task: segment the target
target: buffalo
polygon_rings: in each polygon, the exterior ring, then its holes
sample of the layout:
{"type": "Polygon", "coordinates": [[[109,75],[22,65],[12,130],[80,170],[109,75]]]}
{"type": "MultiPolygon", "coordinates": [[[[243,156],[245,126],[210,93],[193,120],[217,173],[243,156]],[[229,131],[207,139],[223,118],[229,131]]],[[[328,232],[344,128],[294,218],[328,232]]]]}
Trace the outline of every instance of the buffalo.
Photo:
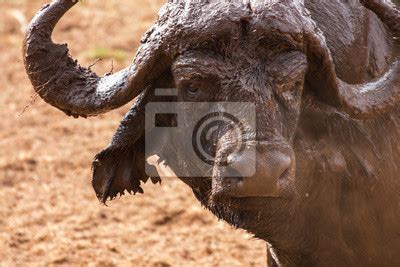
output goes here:
{"type": "MultiPolygon", "coordinates": [[[[127,113],[108,147],[97,155],[93,163],[93,186],[97,196],[103,203],[125,193],[143,193],[141,185],[150,179],[155,183],[162,181],[155,175],[149,175],[146,148],[146,105],[151,102],[249,102],[254,104],[256,128],[242,132],[246,146],[255,152],[252,156],[232,151],[238,140],[231,127],[219,127],[217,133],[204,144],[215,159],[214,164],[227,163],[236,175],[224,175],[214,166],[201,177],[178,177],[190,186],[198,200],[215,215],[236,227],[244,229],[266,242],[269,266],[395,266],[400,264],[400,144],[400,36],[400,11],[391,0],[257,0],[223,1],[169,0],[162,9],[154,26],[145,34],[133,63],[124,70],[101,77],[71,58],[66,45],[54,44],[51,39],[52,31],[61,18],[78,0],[55,0],[37,13],[31,24],[24,42],[23,54],[26,70],[36,92],[48,103],[74,117],[94,116],[119,107],[135,99],[132,109],[127,113]],[[176,96],[161,96],[155,93],[157,88],[177,88],[176,96]],[[241,170],[254,164],[254,172],[248,176],[241,174],[241,170]]],[[[151,141],[161,161],[170,166],[185,169],[197,168],[180,152],[185,144],[175,145],[162,136],[151,141]]],[[[160,121],[174,125],[173,118],[165,115],[160,121]]]]}

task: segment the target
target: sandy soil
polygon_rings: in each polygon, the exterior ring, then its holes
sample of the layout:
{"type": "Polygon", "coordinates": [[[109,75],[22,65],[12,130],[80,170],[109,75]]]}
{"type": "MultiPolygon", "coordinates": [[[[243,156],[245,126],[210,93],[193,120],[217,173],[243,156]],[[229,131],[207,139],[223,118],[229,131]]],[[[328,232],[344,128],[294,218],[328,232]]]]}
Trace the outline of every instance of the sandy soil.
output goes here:
{"type": "MultiPolygon", "coordinates": [[[[0,0],[0,61],[1,65],[0,128],[0,266],[161,266],[265,266],[265,245],[244,232],[232,229],[229,225],[218,221],[199,205],[187,187],[178,180],[166,180],[162,186],[145,186],[145,195],[133,197],[129,196],[117,200],[106,207],[99,204],[90,185],[90,166],[92,157],[107,144],[119,122],[128,107],[89,120],[69,118],[35,98],[23,68],[21,57],[21,44],[26,23],[45,1],[41,0],[0,0]],[[30,107],[20,116],[26,105],[30,107]]],[[[105,58],[93,68],[100,73],[109,72],[112,58],[116,70],[128,65],[134,55],[141,36],[153,21],[163,0],[86,0],[77,7],[65,18],[57,29],[55,40],[61,42],[69,42],[73,55],[79,59],[83,65],[89,65],[98,57],[105,58]]]]}

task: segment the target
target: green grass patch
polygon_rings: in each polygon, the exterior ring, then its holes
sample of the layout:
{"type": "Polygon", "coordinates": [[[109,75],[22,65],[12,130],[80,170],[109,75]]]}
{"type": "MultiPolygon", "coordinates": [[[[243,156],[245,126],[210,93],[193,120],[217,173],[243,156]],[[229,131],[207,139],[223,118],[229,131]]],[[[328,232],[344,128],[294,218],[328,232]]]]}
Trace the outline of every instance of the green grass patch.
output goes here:
{"type": "Polygon", "coordinates": [[[99,59],[113,59],[120,62],[124,61],[128,56],[128,54],[125,50],[117,49],[99,48],[95,48],[84,53],[85,57],[92,60],[99,59]]]}

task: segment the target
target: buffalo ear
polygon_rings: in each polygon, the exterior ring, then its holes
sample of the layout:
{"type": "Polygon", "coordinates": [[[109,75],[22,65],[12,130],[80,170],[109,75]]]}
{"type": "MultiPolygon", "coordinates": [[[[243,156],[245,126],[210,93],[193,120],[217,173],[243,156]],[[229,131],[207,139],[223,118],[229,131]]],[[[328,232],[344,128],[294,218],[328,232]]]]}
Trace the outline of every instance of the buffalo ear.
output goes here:
{"type": "Polygon", "coordinates": [[[96,156],[93,165],[93,176],[92,185],[99,200],[104,203],[109,199],[113,200],[115,198],[119,195],[124,195],[126,190],[130,193],[136,194],[137,193],[143,193],[143,189],[140,187],[141,179],[135,169],[135,161],[137,157],[133,147],[129,147],[121,150],[105,149],[96,156]],[[134,177],[138,177],[139,178],[132,179],[134,177]]]}
{"type": "MultiPolygon", "coordinates": [[[[141,184],[147,182],[149,178],[144,168],[155,168],[151,166],[145,166],[146,160],[144,146],[144,138],[142,138],[133,145],[128,146],[121,149],[115,149],[111,147],[104,150],[96,156],[93,165],[93,177],[92,184],[98,198],[102,203],[106,203],[108,199],[112,200],[119,196],[124,195],[126,191],[131,194],[144,193],[141,184]]],[[[151,177],[152,182],[155,184],[162,181],[157,177],[151,177]]]]}
{"type": "MultiPolygon", "coordinates": [[[[97,196],[101,202],[105,203],[109,199],[115,199],[118,195],[122,195],[127,191],[133,194],[144,192],[140,185],[148,180],[145,170],[146,159],[145,154],[145,107],[147,103],[153,99],[153,90],[148,88],[138,97],[134,105],[125,116],[112,139],[110,145],[95,157],[92,168],[93,172],[92,184],[97,196]]],[[[153,182],[159,182],[160,180],[156,178],[152,178],[153,182]]]]}
{"type": "MultiPolygon", "coordinates": [[[[105,204],[108,199],[112,200],[120,195],[124,195],[126,190],[129,194],[144,193],[141,184],[148,182],[149,177],[146,173],[146,169],[150,173],[157,173],[156,167],[148,164],[145,153],[145,118],[146,106],[149,102],[156,101],[169,101],[164,97],[154,96],[155,88],[172,88],[174,84],[170,70],[168,69],[159,76],[151,87],[145,89],[143,93],[137,98],[135,103],[122,120],[108,147],[95,156],[92,167],[93,171],[92,185],[99,200],[105,204]]],[[[160,177],[150,177],[151,181],[155,184],[161,182],[160,177]]]]}

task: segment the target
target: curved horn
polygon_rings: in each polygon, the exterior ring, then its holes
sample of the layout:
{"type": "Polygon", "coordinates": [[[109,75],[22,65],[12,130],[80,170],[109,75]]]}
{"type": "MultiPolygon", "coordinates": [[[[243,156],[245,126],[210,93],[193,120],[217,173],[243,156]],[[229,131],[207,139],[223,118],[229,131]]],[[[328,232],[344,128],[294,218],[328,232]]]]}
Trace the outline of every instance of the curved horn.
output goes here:
{"type": "MultiPolygon", "coordinates": [[[[368,83],[355,85],[346,83],[337,77],[333,60],[324,38],[320,31],[315,32],[315,24],[313,30],[305,33],[307,55],[309,63],[309,70],[307,76],[309,83],[319,97],[329,104],[335,106],[340,107],[351,116],[355,118],[368,118],[385,113],[389,111],[400,104],[400,57],[396,58],[387,73],[378,79],[368,83]]],[[[398,10],[391,6],[382,4],[373,7],[379,7],[378,17],[387,18],[382,22],[388,22],[388,27],[392,30],[395,35],[399,33],[400,18],[398,10]]],[[[375,1],[361,1],[364,2],[376,2],[375,1]]]]}
{"type": "Polygon", "coordinates": [[[100,114],[119,107],[133,99],[170,65],[168,59],[162,51],[163,40],[162,25],[157,25],[147,34],[147,38],[143,42],[134,61],[131,66],[117,73],[100,77],[89,69],[83,68],[69,56],[67,45],[59,45],[52,42],[51,36],[54,28],[62,16],[79,1],[76,0],[54,0],[51,4],[47,5],[36,15],[31,23],[24,42],[23,54],[25,67],[35,91],[48,103],[70,115],[77,117],[81,116],[85,117],[100,114]]]}
{"type": "Polygon", "coordinates": [[[389,28],[394,34],[395,36],[400,37],[400,10],[396,9],[393,3],[388,3],[387,1],[377,0],[360,0],[361,3],[367,8],[374,12],[389,28]]]}

